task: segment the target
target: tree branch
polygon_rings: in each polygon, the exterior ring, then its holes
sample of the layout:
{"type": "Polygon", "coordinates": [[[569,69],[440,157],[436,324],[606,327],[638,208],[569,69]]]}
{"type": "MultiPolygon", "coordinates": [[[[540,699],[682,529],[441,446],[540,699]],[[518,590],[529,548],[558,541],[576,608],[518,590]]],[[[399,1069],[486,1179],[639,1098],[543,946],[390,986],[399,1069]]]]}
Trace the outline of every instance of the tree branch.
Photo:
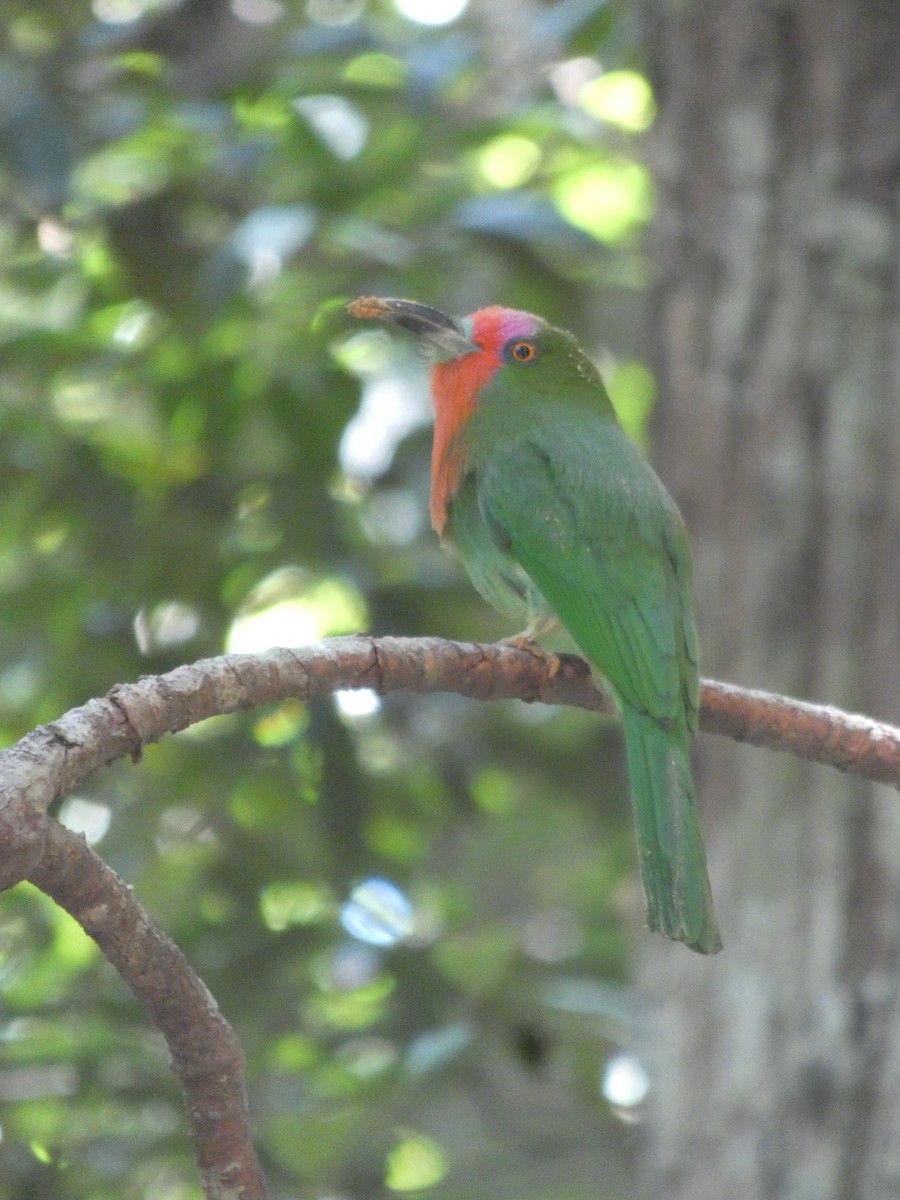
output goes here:
{"type": "MultiPolygon", "coordinates": [[[[260,1200],[265,1186],[247,1131],[242,1051],[211,997],[179,951],[139,905],[128,888],[83,842],[46,816],[48,807],[102,766],[130,754],[137,761],[145,745],[209,717],[290,698],[305,700],[343,688],[370,687],[381,693],[404,689],[425,693],[452,691],[481,700],[512,698],[612,713],[611,701],[595,687],[587,662],[577,657],[497,645],[474,645],[434,639],[356,637],[334,638],[299,650],[276,649],[258,655],[232,655],[206,660],[113,688],[104,699],[95,699],[38,728],[0,754],[0,888],[28,878],[69,911],[98,943],[163,1031],[185,1094],[196,1154],[208,1200],[260,1200]]],[[[702,687],[701,729],[794,754],[900,788],[900,730],[862,716],[707,680],[702,687]]]]}
{"type": "Polygon", "coordinates": [[[768,749],[781,751],[900,789],[900,728],[862,715],[853,714],[831,706],[814,704],[766,692],[747,689],[716,681],[704,680],[701,686],[700,729],[768,749]]]}
{"type": "MultiPolygon", "coordinates": [[[[345,688],[371,687],[381,693],[404,689],[425,693],[452,691],[480,700],[517,698],[530,702],[575,706],[608,713],[614,710],[608,698],[594,686],[588,665],[580,658],[500,645],[474,645],[441,639],[337,637],[297,650],[277,649],[254,655],[230,655],[201,661],[132,683],[116,685],[103,699],[95,699],[38,728],[0,754],[0,887],[26,877],[42,851],[43,825],[35,817],[101,767],[128,754],[138,760],[145,745],[206,718],[292,697],[304,700],[345,688]]],[[[861,715],[707,680],[702,685],[701,729],[839,768],[900,788],[900,730],[861,715]]]]}
{"type": "Polygon", "coordinates": [[[244,1082],[244,1054],[235,1034],[218,1009],[214,999],[172,940],[150,917],[121,879],[76,835],[48,818],[43,855],[31,873],[30,880],[73,916],[98,945],[141,1002],[165,1038],[172,1057],[172,1065],[182,1084],[199,1172],[207,1200],[264,1200],[265,1183],[250,1136],[244,1082]]]}

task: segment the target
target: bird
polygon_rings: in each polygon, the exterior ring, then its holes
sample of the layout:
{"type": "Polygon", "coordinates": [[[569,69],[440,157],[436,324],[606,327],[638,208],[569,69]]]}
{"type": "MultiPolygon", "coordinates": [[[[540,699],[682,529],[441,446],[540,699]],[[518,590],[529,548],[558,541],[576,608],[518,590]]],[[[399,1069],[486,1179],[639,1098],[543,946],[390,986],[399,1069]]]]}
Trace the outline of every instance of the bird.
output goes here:
{"type": "Polygon", "coordinates": [[[690,753],[699,707],[698,643],[693,612],[691,551],[685,525],[673,499],[647,461],[621,427],[597,367],[571,334],[528,312],[494,305],[459,319],[412,300],[362,296],[347,305],[351,316],[394,324],[416,336],[429,362],[434,417],[430,508],[433,525],[442,542],[458,554],[476,590],[499,612],[526,619],[525,630],[510,641],[524,647],[559,623],[588,661],[598,682],[612,694],[622,720],[648,928],[708,955],[721,949],[695,795],[690,753]]]}

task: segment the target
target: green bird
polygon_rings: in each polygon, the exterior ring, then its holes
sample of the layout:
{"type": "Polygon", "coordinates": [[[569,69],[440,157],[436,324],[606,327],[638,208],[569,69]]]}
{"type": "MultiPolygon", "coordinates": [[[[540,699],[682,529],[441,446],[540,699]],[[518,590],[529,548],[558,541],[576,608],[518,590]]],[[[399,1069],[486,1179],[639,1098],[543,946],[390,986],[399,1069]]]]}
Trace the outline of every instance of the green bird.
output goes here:
{"type": "Polygon", "coordinates": [[[348,306],[353,316],[391,321],[418,336],[430,359],[435,422],[432,459],[431,517],[441,540],[457,551],[476,589],[499,611],[527,617],[521,645],[561,623],[615,698],[622,716],[637,835],[648,927],[708,955],[721,949],[696,807],[690,760],[690,738],[697,725],[699,693],[697,640],[692,608],[692,558],[682,517],[658,477],[622,430],[597,369],[570,334],[527,312],[493,306],[458,320],[428,306],[405,300],[365,297],[348,306]]]}

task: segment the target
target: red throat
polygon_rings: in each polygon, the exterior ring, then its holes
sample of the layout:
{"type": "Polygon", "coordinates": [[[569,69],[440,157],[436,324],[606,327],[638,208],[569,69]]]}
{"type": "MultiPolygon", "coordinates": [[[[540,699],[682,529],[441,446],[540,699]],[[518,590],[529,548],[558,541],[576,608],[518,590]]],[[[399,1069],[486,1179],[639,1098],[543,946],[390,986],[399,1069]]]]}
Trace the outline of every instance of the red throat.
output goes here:
{"type": "Polygon", "coordinates": [[[472,339],[481,349],[435,365],[432,370],[431,385],[435,414],[431,478],[431,515],[433,526],[439,535],[443,535],[447,518],[447,506],[459,483],[464,457],[464,444],[460,435],[476,408],[480,392],[502,364],[502,349],[510,337],[531,335],[536,319],[525,313],[496,306],[480,310],[472,315],[472,339]]]}
{"type": "Polygon", "coordinates": [[[495,356],[484,350],[434,365],[432,370],[431,383],[435,415],[431,470],[431,519],[436,532],[442,536],[446,522],[448,501],[458,486],[462,466],[464,450],[460,434],[475,410],[480,390],[490,379],[500,364],[495,356]]]}

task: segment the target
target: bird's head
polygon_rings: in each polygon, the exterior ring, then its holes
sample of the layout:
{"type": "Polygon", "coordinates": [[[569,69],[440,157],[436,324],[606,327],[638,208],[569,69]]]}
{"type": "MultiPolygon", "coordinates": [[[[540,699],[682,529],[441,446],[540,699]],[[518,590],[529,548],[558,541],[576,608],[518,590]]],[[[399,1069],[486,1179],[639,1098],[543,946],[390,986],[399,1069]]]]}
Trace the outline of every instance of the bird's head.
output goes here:
{"type": "Polygon", "coordinates": [[[503,368],[518,374],[524,370],[539,376],[553,375],[558,382],[568,376],[597,376],[594,367],[580,349],[571,334],[553,327],[541,318],[525,311],[497,306],[482,308],[463,318],[452,317],[434,308],[409,300],[363,296],[348,305],[348,311],[358,318],[379,320],[397,325],[415,335],[432,371],[432,390],[437,412],[445,408],[453,409],[459,421],[471,413],[484,386],[503,368]]]}
{"type": "Polygon", "coordinates": [[[496,306],[481,309],[463,318],[452,317],[434,308],[410,300],[373,297],[362,297],[348,305],[348,311],[357,318],[376,319],[395,324],[417,336],[426,356],[432,364],[447,363],[474,354],[493,370],[507,362],[524,364],[534,361],[539,353],[534,339],[548,326],[542,319],[527,312],[496,306]]]}
{"type": "MultiPolygon", "coordinates": [[[[353,316],[393,323],[414,334],[431,364],[431,387],[436,417],[433,456],[432,514],[436,528],[442,530],[447,497],[459,479],[460,453],[458,435],[478,407],[482,390],[501,372],[510,372],[524,385],[526,374],[542,393],[560,394],[560,385],[567,381],[600,385],[595,367],[580,349],[571,334],[555,328],[541,318],[523,311],[497,306],[486,307],[460,319],[414,301],[365,296],[352,302],[347,309],[353,316]]],[[[510,398],[520,391],[517,386],[510,390],[510,398]]]]}

